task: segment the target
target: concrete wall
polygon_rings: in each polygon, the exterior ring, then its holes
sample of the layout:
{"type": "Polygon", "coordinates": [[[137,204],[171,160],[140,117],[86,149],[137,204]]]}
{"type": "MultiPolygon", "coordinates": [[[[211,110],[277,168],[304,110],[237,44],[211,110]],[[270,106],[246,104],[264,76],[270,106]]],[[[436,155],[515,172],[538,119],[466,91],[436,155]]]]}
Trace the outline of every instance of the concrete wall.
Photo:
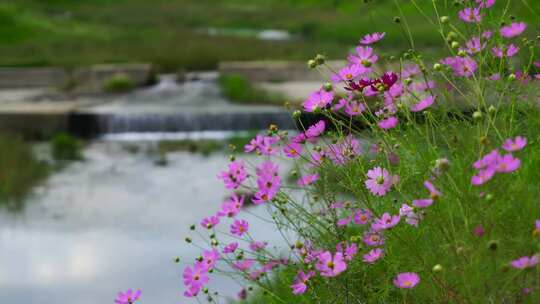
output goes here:
{"type": "MultiPolygon", "coordinates": [[[[293,61],[251,61],[249,62],[222,62],[219,66],[219,72],[222,74],[236,74],[241,75],[252,81],[259,82],[302,81],[325,81],[326,79],[316,70],[312,70],[307,67],[307,62],[293,61]]],[[[344,66],[345,62],[341,61],[329,61],[328,63],[331,67],[336,68],[344,66]]]]}
{"type": "Polygon", "coordinates": [[[72,70],[58,67],[32,68],[0,68],[0,89],[4,88],[28,88],[47,87],[64,88],[68,87],[78,92],[98,93],[102,91],[104,83],[116,74],[125,74],[133,81],[136,86],[140,86],[146,84],[153,76],[153,70],[151,64],[115,64],[113,65],[97,65],[86,67],[77,68],[72,70]]]}

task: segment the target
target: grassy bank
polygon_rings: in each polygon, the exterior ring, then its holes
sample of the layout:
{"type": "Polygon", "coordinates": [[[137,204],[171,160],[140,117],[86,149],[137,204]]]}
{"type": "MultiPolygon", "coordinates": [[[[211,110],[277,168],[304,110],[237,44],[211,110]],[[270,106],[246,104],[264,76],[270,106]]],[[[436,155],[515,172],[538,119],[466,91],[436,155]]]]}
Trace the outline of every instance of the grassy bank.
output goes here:
{"type": "MultiPolygon", "coordinates": [[[[259,0],[255,1],[237,0],[225,1],[203,0],[184,0],[180,1],[156,0],[151,2],[139,0],[21,0],[16,1],[2,0],[0,4],[0,66],[53,65],[76,65],[112,62],[152,62],[162,70],[191,69],[214,69],[219,61],[228,60],[292,59],[305,60],[317,52],[323,52],[334,58],[341,57],[357,42],[360,32],[387,31],[387,45],[392,46],[389,53],[397,53],[409,47],[400,27],[393,22],[393,17],[401,14],[390,0],[372,1],[365,5],[364,1],[314,0],[259,0]],[[266,42],[244,35],[234,34],[234,30],[246,30],[280,29],[291,32],[296,38],[287,42],[266,42]],[[208,28],[230,29],[232,34],[213,36],[205,33],[208,28]]],[[[418,47],[430,48],[440,39],[434,27],[429,26],[411,2],[402,5],[402,12],[415,35],[415,40],[418,47]]],[[[523,5],[524,1],[517,1],[512,4],[526,21],[539,20],[540,1],[526,1],[536,14],[523,5]]],[[[428,6],[424,14],[434,15],[428,6]]]]}
{"type": "Polygon", "coordinates": [[[24,200],[31,190],[45,179],[49,173],[49,166],[37,159],[33,153],[31,145],[18,138],[7,135],[0,135],[0,206],[15,211],[22,209],[24,200]]]}
{"type": "Polygon", "coordinates": [[[285,98],[278,94],[265,91],[256,87],[247,79],[240,75],[231,75],[220,75],[219,84],[222,92],[225,97],[232,102],[243,104],[262,104],[266,105],[271,104],[280,105],[284,105],[285,98]]]}

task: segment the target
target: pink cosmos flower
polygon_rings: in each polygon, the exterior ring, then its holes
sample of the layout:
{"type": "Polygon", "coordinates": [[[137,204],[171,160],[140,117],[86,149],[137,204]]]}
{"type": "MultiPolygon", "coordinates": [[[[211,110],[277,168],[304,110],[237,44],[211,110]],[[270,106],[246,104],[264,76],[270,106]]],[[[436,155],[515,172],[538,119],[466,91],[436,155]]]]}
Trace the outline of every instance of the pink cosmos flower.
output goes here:
{"type": "Polygon", "coordinates": [[[414,288],[420,281],[418,274],[410,272],[405,272],[407,273],[401,273],[397,275],[393,282],[395,286],[399,288],[403,288],[407,289],[414,288]]]}
{"type": "Polygon", "coordinates": [[[380,196],[384,196],[390,189],[394,184],[396,184],[399,179],[398,175],[394,176],[390,175],[386,169],[380,167],[376,167],[368,171],[367,175],[368,179],[364,182],[367,188],[373,195],[380,196]]]}
{"type": "Polygon", "coordinates": [[[523,269],[535,267],[538,263],[539,259],[538,255],[534,255],[530,257],[524,256],[518,259],[511,261],[510,264],[513,268],[519,269],[523,269]]]}
{"type": "Polygon", "coordinates": [[[346,114],[352,117],[357,116],[361,114],[365,111],[366,107],[364,103],[359,101],[350,101],[345,104],[345,110],[344,110],[346,114]]]}
{"type": "Polygon", "coordinates": [[[393,215],[393,216],[388,213],[384,213],[381,217],[382,218],[375,219],[371,226],[371,229],[376,232],[392,228],[398,224],[401,218],[399,215],[393,215]]]}
{"type": "Polygon", "coordinates": [[[132,304],[136,302],[140,297],[141,293],[141,290],[139,289],[134,292],[132,289],[128,289],[127,291],[123,292],[119,292],[114,302],[117,304],[132,304]]]}
{"type": "Polygon", "coordinates": [[[238,299],[241,300],[246,300],[247,298],[247,291],[244,287],[244,289],[240,290],[237,295],[238,299]]]}
{"type": "Polygon", "coordinates": [[[353,216],[353,220],[355,224],[359,224],[364,225],[368,223],[372,216],[371,211],[368,209],[360,209],[356,211],[353,216]]]}
{"type": "Polygon", "coordinates": [[[432,200],[434,199],[417,199],[412,201],[413,206],[417,207],[418,208],[426,208],[432,205],[434,201],[432,200]]]}
{"type": "Polygon", "coordinates": [[[527,25],[523,22],[514,22],[510,24],[511,25],[501,27],[500,32],[501,35],[506,38],[512,38],[520,35],[524,32],[527,27],[527,25]]]}
{"type": "Polygon", "coordinates": [[[393,116],[379,121],[378,123],[378,127],[384,130],[386,130],[391,129],[396,127],[398,123],[398,118],[393,116]]]}
{"type": "Polygon", "coordinates": [[[406,65],[401,72],[401,78],[403,79],[407,78],[412,77],[421,73],[420,67],[416,64],[408,64],[410,65],[406,65]]]}
{"type": "Polygon", "coordinates": [[[469,8],[464,8],[463,10],[459,11],[458,15],[461,20],[467,23],[477,23],[481,21],[482,17],[480,13],[480,8],[471,8],[467,7],[469,8]]]}
{"type": "Polygon", "coordinates": [[[281,184],[281,179],[278,174],[278,166],[270,161],[266,161],[259,165],[256,169],[257,180],[257,184],[259,189],[255,194],[252,200],[253,204],[261,204],[266,202],[272,199],[276,195],[280,188],[281,184]]]}
{"type": "Polygon", "coordinates": [[[249,227],[249,223],[247,221],[243,220],[235,220],[233,224],[231,226],[230,232],[234,235],[241,236],[248,231],[249,227]]]}
{"type": "Polygon", "coordinates": [[[298,158],[301,156],[302,150],[302,145],[298,143],[292,142],[288,144],[283,148],[284,155],[285,154],[287,157],[292,158],[298,158]]]}
{"type": "Polygon", "coordinates": [[[308,112],[312,112],[316,109],[320,109],[324,108],[332,102],[334,98],[334,93],[332,92],[328,92],[322,89],[319,90],[313,93],[305,100],[303,104],[304,110],[308,112]]]}
{"type": "Polygon", "coordinates": [[[251,250],[255,252],[263,250],[268,244],[267,242],[263,241],[254,241],[249,244],[250,251],[251,250]]]}
{"type": "Polygon", "coordinates": [[[514,45],[515,44],[511,44],[506,47],[493,47],[492,50],[493,55],[498,58],[508,57],[512,57],[518,53],[520,48],[514,45]]]}
{"type": "Polygon", "coordinates": [[[336,249],[338,253],[339,252],[343,253],[343,255],[346,261],[352,261],[357,253],[358,251],[358,247],[355,243],[341,242],[336,245],[336,249]],[[345,248],[342,247],[345,246],[345,248]]]}
{"type": "Polygon", "coordinates": [[[533,235],[537,236],[540,235],[540,219],[536,219],[538,220],[535,220],[535,229],[533,231],[533,235]]]}
{"type": "Polygon", "coordinates": [[[379,248],[376,248],[369,251],[369,252],[363,255],[363,260],[365,263],[372,264],[376,262],[377,260],[381,258],[383,254],[383,250],[379,248]]]}
{"type": "Polygon", "coordinates": [[[319,136],[324,133],[326,125],[324,120],[320,120],[320,121],[313,125],[308,128],[305,132],[305,136],[308,138],[315,138],[319,136]]]}
{"type": "Polygon", "coordinates": [[[245,271],[251,268],[255,262],[253,259],[245,259],[243,260],[234,262],[232,266],[233,266],[233,268],[241,271],[245,271]]]}
{"type": "Polygon", "coordinates": [[[362,65],[360,64],[351,64],[343,68],[331,77],[334,83],[338,83],[343,81],[347,82],[356,80],[358,77],[369,72],[370,70],[362,65]]]}
{"type": "Polygon", "coordinates": [[[476,2],[479,6],[481,8],[489,8],[493,6],[495,4],[496,0],[476,0],[476,2]]]}
{"type": "Polygon", "coordinates": [[[347,266],[345,262],[343,257],[343,253],[339,252],[336,252],[333,257],[329,251],[326,251],[318,255],[318,260],[316,265],[316,269],[320,271],[321,276],[328,277],[334,277],[338,275],[342,272],[346,270],[347,266]]]}
{"type": "Polygon", "coordinates": [[[373,231],[368,231],[364,233],[363,237],[363,241],[366,245],[371,246],[380,246],[384,244],[384,239],[381,233],[373,231]]]}
{"type": "Polygon", "coordinates": [[[278,151],[272,146],[279,141],[279,137],[275,136],[266,136],[258,135],[253,139],[243,148],[246,153],[254,152],[254,151],[263,155],[269,156],[274,154],[278,151]]]}
{"type": "Polygon", "coordinates": [[[469,54],[474,54],[478,53],[486,47],[486,43],[481,43],[480,38],[476,37],[474,37],[469,40],[469,41],[466,42],[466,47],[465,51],[469,54]]]}
{"type": "Polygon", "coordinates": [[[312,174],[306,175],[300,178],[297,182],[298,185],[301,186],[301,187],[310,185],[317,181],[319,178],[319,174],[317,173],[312,174]]]}
{"type": "Polygon", "coordinates": [[[201,263],[208,269],[210,269],[214,267],[216,262],[220,257],[220,256],[219,252],[215,249],[211,249],[213,250],[205,250],[202,255],[203,259],[201,263]]]}
{"type": "Polygon", "coordinates": [[[184,285],[188,288],[191,294],[197,294],[200,289],[209,281],[208,273],[208,269],[200,262],[196,262],[192,269],[188,266],[184,268],[183,277],[183,281],[184,285]]]}
{"type": "Polygon", "coordinates": [[[430,106],[434,103],[435,99],[435,97],[433,96],[428,96],[417,103],[411,106],[411,111],[413,112],[417,112],[422,111],[430,106]]]}
{"type": "Polygon", "coordinates": [[[338,220],[336,223],[336,224],[338,227],[342,227],[348,225],[352,220],[352,216],[347,216],[347,217],[339,219],[338,220]]]}
{"type": "Polygon", "coordinates": [[[500,156],[498,151],[499,150],[495,149],[483,157],[475,162],[472,166],[476,169],[483,169],[488,167],[492,167],[496,163],[499,156],[500,156]]]}
{"type": "Polygon", "coordinates": [[[239,246],[237,242],[234,242],[229,244],[223,248],[223,253],[234,253],[238,247],[239,246]]]}
{"type": "Polygon", "coordinates": [[[219,224],[220,220],[218,216],[211,216],[205,218],[201,221],[201,225],[203,228],[210,229],[214,227],[219,224]]]}
{"type": "Polygon", "coordinates": [[[499,73],[495,73],[493,74],[487,78],[492,81],[497,81],[501,79],[499,78],[501,78],[499,73]]]}
{"type": "Polygon", "coordinates": [[[401,208],[399,210],[399,214],[401,217],[405,217],[405,220],[409,225],[417,227],[420,220],[420,216],[414,212],[414,208],[406,204],[402,204],[401,208]]]}
{"type": "Polygon", "coordinates": [[[373,44],[383,39],[385,35],[385,33],[383,32],[374,32],[376,33],[368,34],[365,36],[360,40],[360,44],[367,45],[373,44]]]}
{"type": "Polygon", "coordinates": [[[353,159],[361,153],[360,142],[355,138],[351,134],[344,139],[340,142],[333,144],[329,145],[327,149],[324,153],[334,164],[339,165],[343,165],[353,159]]]}
{"type": "Polygon", "coordinates": [[[469,57],[457,57],[448,57],[442,60],[441,59],[441,63],[450,67],[453,71],[455,76],[462,77],[469,77],[473,75],[476,70],[478,66],[475,60],[469,57]]]}
{"type": "Polygon", "coordinates": [[[502,147],[505,151],[512,152],[521,150],[527,145],[527,141],[526,137],[518,136],[514,139],[510,138],[505,141],[502,147]]]}
{"type": "Polygon", "coordinates": [[[221,205],[221,209],[217,214],[218,217],[229,217],[231,218],[236,216],[240,211],[244,203],[245,197],[243,196],[238,196],[235,192],[230,198],[221,205]]]}
{"type": "Polygon", "coordinates": [[[291,286],[293,294],[297,295],[306,293],[307,288],[307,284],[309,280],[309,279],[315,275],[315,271],[309,271],[308,273],[304,273],[304,271],[300,270],[297,274],[296,278],[294,282],[291,286]]]}
{"type": "Polygon", "coordinates": [[[358,46],[356,49],[356,53],[355,55],[351,55],[347,58],[350,63],[357,64],[361,65],[367,68],[365,73],[371,72],[371,71],[370,67],[377,62],[378,58],[378,56],[373,53],[373,49],[370,47],[358,46]]]}
{"type": "Polygon", "coordinates": [[[515,158],[510,154],[505,154],[507,155],[501,156],[497,159],[497,163],[495,168],[497,172],[505,173],[509,173],[514,171],[517,170],[520,166],[521,162],[519,159],[515,158]]]}
{"type": "Polygon", "coordinates": [[[494,176],[495,172],[495,168],[491,167],[481,170],[475,175],[471,178],[471,184],[477,186],[481,185],[485,183],[491,179],[494,176]]]}
{"type": "Polygon", "coordinates": [[[473,234],[478,237],[482,237],[485,233],[485,230],[483,226],[479,224],[480,225],[475,226],[475,228],[473,230],[473,234]]]}
{"type": "Polygon", "coordinates": [[[244,163],[241,161],[234,161],[229,164],[228,171],[223,171],[219,174],[218,178],[222,179],[227,189],[234,189],[238,188],[247,177],[247,172],[244,163]]]}

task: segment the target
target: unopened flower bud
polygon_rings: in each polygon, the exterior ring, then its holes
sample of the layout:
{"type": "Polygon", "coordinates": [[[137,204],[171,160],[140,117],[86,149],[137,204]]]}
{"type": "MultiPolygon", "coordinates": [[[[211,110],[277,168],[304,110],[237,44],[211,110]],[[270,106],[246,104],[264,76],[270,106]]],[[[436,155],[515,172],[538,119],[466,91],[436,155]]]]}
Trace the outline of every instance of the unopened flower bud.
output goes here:
{"type": "Polygon", "coordinates": [[[394,22],[399,24],[401,22],[401,18],[397,16],[393,18],[393,20],[394,22]]]}
{"type": "Polygon", "coordinates": [[[481,119],[482,117],[482,112],[478,111],[475,111],[473,114],[473,118],[476,119],[481,119]]]}
{"type": "Polygon", "coordinates": [[[230,161],[233,162],[237,159],[236,158],[234,155],[230,155],[229,158],[230,161]]]}
{"type": "Polygon", "coordinates": [[[436,71],[441,71],[443,67],[440,63],[436,63],[433,65],[433,69],[436,71]]]}
{"type": "Polygon", "coordinates": [[[292,115],[294,117],[292,118],[298,119],[301,115],[301,111],[299,110],[295,110],[292,115]]]}
{"type": "Polygon", "coordinates": [[[492,105],[488,108],[488,111],[491,113],[495,113],[496,111],[496,107],[492,105]]]}
{"type": "Polygon", "coordinates": [[[195,228],[195,225],[191,225],[190,228],[190,230],[195,230],[196,226],[195,228]]]}
{"type": "Polygon", "coordinates": [[[186,239],[185,237],[185,240],[187,243],[191,243],[192,242],[191,238],[187,237],[186,239]]]}
{"type": "Polygon", "coordinates": [[[413,81],[409,76],[408,78],[406,78],[404,82],[405,82],[406,85],[410,85],[413,81]]]}
{"type": "Polygon", "coordinates": [[[178,257],[176,257],[172,260],[176,263],[179,263],[180,262],[180,258],[178,257]]]}
{"type": "Polygon", "coordinates": [[[488,201],[492,201],[494,199],[494,195],[490,193],[486,195],[486,200],[488,201]]]}
{"type": "Polygon", "coordinates": [[[441,272],[443,269],[442,265],[438,264],[437,264],[433,266],[432,271],[435,272],[441,272]]]}
{"type": "Polygon", "coordinates": [[[441,23],[446,24],[450,21],[450,18],[447,16],[442,16],[440,19],[441,23]]]}
{"type": "Polygon", "coordinates": [[[451,46],[453,49],[456,49],[460,47],[460,46],[459,42],[455,41],[452,41],[451,46]]]}
{"type": "Polygon", "coordinates": [[[333,85],[331,83],[327,82],[323,84],[323,89],[327,92],[329,92],[333,90],[333,85]]]}
{"type": "Polygon", "coordinates": [[[310,69],[314,69],[318,66],[315,60],[311,59],[312,60],[309,60],[307,64],[310,69]]]}
{"type": "Polygon", "coordinates": [[[513,73],[509,75],[508,78],[509,81],[514,81],[516,79],[516,75],[513,73]]]}
{"type": "Polygon", "coordinates": [[[457,54],[459,57],[466,57],[467,55],[467,53],[463,50],[459,50],[457,54]]]}
{"type": "Polygon", "coordinates": [[[317,54],[315,58],[315,61],[317,65],[321,65],[325,63],[326,59],[327,58],[323,55],[319,54],[317,54]]]}
{"type": "Polygon", "coordinates": [[[494,240],[492,240],[488,242],[488,247],[489,249],[494,251],[498,249],[498,242],[494,240]]]}
{"type": "Polygon", "coordinates": [[[452,32],[449,32],[447,36],[449,38],[447,39],[453,40],[457,38],[458,36],[455,32],[451,31],[452,32]]]}
{"type": "Polygon", "coordinates": [[[449,168],[450,164],[449,160],[446,158],[440,158],[442,159],[437,159],[435,162],[435,167],[440,170],[443,171],[447,170],[449,168]]]}

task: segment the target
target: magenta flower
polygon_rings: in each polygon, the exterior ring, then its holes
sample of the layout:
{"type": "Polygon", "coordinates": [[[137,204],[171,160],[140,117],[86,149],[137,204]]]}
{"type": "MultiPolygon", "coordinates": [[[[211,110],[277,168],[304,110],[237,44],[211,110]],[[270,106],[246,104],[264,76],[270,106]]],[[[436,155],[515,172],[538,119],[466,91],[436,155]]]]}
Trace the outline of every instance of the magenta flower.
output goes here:
{"type": "Polygon", "coordinates": [[[384,244],[384,239],[380,233],[378,232],[372,231],[368,231],[364,233],[363,237],[363,241],[366,245],[371,246],[380,246],[384,244]]]}
{"type": "Polygon", "coordinates": [[[501,156],[497,159],[496,170],[498,172],[504,173],[508,173],[512,172],[516,170],[520,167],[521,162],[519,159],[515,158],[510,154],[505,154],[507,155],[501,156]]]}
{"type": "MultiPolygon", "coordinates": [[[[378,58],[378,56],[373,53],[373,49],[370,47],[358,46],[356,49],[356,54],[354,55],[350,55],[348,58],[349,62],[353,63],[354,64],[359,64],[367,68],[371,67],[371,66],[377,62],[378,58]]],[[[372,69],[368,69],[365,71],[370,72],[371,70],[372,69]]]]}
{"type": "Polygon", "coordinates": [[[476,2],[479,6],[481,8],[489,8],[493,6],[495,4],[496,0],[476,0],[476,2]]]}
{"type": "Polygon", "coordinates": [[[533,235],[536,236],[540,235],[540,219],[536,219],[538,220],[535,220],[535,229],[533,231],[533,235]]]}
{"type": "Polygon", "coordinates": [[[251,242],[249,245],[250,250],[257,252],[262,250],[266,247],[268,243],[263,241],[253,241],[255,242],[251,242]]]}
{"type": "Polygon", "coordinates": [[[501,47],[493,47],[492,50],[493,55],[498,58],[508,57],[512,57],[518,53],[520,48],[514,45],[515,44],[511,44],[506,47],[505,46],[501,47]]]}
{"type": "Polygon", "coordinates": [[[324,120],[320,120],[320,121],[313,125],[308,128],[305,132],[306,137],[309,138],[315,138],[319,136],[324,133],[326,125],[324,120]]]}
{"type": "Polygon", "coordinates": [[[361,210],[357,210],[353,216],[353,220],[355,224],[359,224],[364,225],[368,223],[372,216],[371,211],[368,209],[359,209],[361,210]]]}
{"type": "Polygon", "coordinates": [[[220,254],[219,253],[216,249],[211,249],[213,250],[205,250],[202,255],[203,259],[201,263],[208,269],[210,269],[214,267],[216,262],[220,258],[220,254]]]}
{"type": "Polygon", "coordinates": [[[520,35],[526,30],[527,26],[524,22],[514,22],[510,24],[511,25],[501,27],[500,32],[501,36],[505,37],[506,38],[512,38],[520,35]]]}
{"type": "Polygon", "coordinates": [[[132,304],[136,302],[140,297],[141,293],[141,290],[139,289],[134,292],[132,289],[128,289],[127,291],[123,292],[119,292],[114,302],[117,304],[132,304]]]}
{"type": "Polygon", "coordinates": [[[376,232],[392,228],[398,224],[400,220],[400,216],[398,215],[393,215],[393,216],[388,213],[384,213],[381,217],[382,218],[375,219],[371,226],[371,229],[376,232]]]}
{"type": "Polygon", "coordinates": [[[524,137],[518,136],[514,139],[510,138],[505,141],[502,147],[505,151],[512,152],[522,150],[527,144],[527,139],[524,137]]]}
{"type": "Polygon", "coordinates": [[[192,296],[196,295],[200,290],[209,280],[208,274],[208,270],[201,262],[196,262],[192,269],[188,266],[184,268],[183,276],[183,280],[184,284],[188,290],[184,293],[187,297],[189,293],[192,296]]]}
{"type": "Polygon", "coordinates": [[[466,47],[465,51],[469,54],[474,54],[478,53],[483,50],[486,46],[486,43],[481,43],[480,38],[476,37],[472,37],[469,41],[466,42],[466,47]]]}
{"type": "Polygon", "coordinates": [[[379,121],[378,123],[378,127],[384,130],[386,130],[391,129],[396,127],[398,123],[398,118],[393,116],[379,121]]]}
{"type": "Polygon", "coordinates": [[[401,72],[401,78],[403,79],[411,77],[415,77],[413,76],[418,75],[421,73],[420,67],[416,64],[408,64],[410,65],[406,65],[401,72]]]}
{"type": "Polygon", "coordinates": [[[254,152],[254,151],[263,155],[269,156],[274,154],[278,151],[272,146],[279,141],[279,137],[275,136],[266,136],[258,135],[253,139],[243,148],[246,153],[254,152]]]}
{"type": "Polygon", "coordinates": [[[414,288],[420,281],[418,274],[410,272],[405,272],[407,273],[401,273],[397,275],[393,282],[395,286],[399,288],[403,288],[407,289],[414,288]]]}
{"type": "Polygon", "coordinates": [[[472,185],[478,186],[483,184],[490,180],[494,175],[495,173],[495,168],[491,167],[488,168],[480,170],[477,174],[472,177],[471,180],[472,185]]]}
{"type": "Polygon", "coordinates": [[[244,259],[246,260],[237,261],[233,263],[233,268],[234,268],[241,271],[246,271],[252,267],[255,262],[254,260],[250,259],[244,259]]]}
{"type": "Polygon", "coordinates": [[[273,199],[279,190],[281,185],[281,179],[278,174],[278,166],[270,161],[266,161],[259,165],[256,169],[257,180],[257,184],[259,189],[255,194],[252,200],[254,204],[261,204],[273,199]]]}
{"type": "Polygon", "coordinates": [[[385,35],[385,33],[383,32],[374,32],[376,33],[368,34],[365,36],[360,40],[360,44],[367,45],[373,44],[383,39],[385,35]]]}
{"type": "Polygon", "coordinates": [[[245,196],[238,196],[235,192],[230,198],[221,205],[221,209],[218,213],[217,216],[222,217],[226,216],[231,218],[236,216],[240,211],[244,203],[245,196]]]}
{"type": "Polygon", "coordinates": [[[343,258],[343,253],[339,252],[336,252],[333,257],[329,251],[326,251],[318,255],[318,260],[316,265],[316,269],[320,271],[321,276],[328,277],[334,277],[338,275],[342,272],[346,270],[347,266],[343,258]]]}
{"type": "Polygon", "coordinates": [[[476,161],[472,166],[476,169],[482,169],[494,166],[496,164],[497,160],[500,156],[498,151],[499,150],[495,149],[489,153],[487,154],[482,158],[476,161]]]}
{"type": "Polygon", "coordinates": [[[480,9],[478,8],[471,8],[467,7],[469,8],[464,8],[463,10],[459,11],[458,15],[461,20],[467,23],[476,23],[480,22],[482,17],[480,13],[480,9]]]}
{"type": "Polygon", "coordinates": [[[376,262],[377,260],[381,258],[383,254],[383,250],[379,248],[376,248],[369,251],[369,252],[363,255],[363,261],[368,264],[372,264],[376,262]]]}
{"type": "Polygon", "coordinates": [[[425,208],[431,206],[433,203],[434,202],[433,199],[417,199],[412,201],[413,206],[417,207],[418,208],[425,208]]]}
{"type": "Polygon", "coordinates": [[[344,110],[346,114],[352,117],[357,116],[361,114],[365,111],[366,107],[364,103],[359,101],[350,101],[345,104],[345,110],[344,110]]]}
{"type": "Polygon", "coordinates": [[[234,253],[238,247],[239,246],[237,242],[234,242],[229,244],[223,248],[223,253],[234,253]]]}
{"type": "Polygon", "coordinates": [[[477,68],[477,63],[472,58],[468,57],[448,57],[440,61],[441,63],[450,67],[453,71],[455,76],[462,77],[469,77],[473,75],[477,68]]]}
{"type": "Polygon", "coordinates": [[[367,188],[373,195],[380,196],[384,196],[390,189],[399,179],[399,177],[390,175],[386,169],[380,167],[376,167],[368,171],[367,175],[368,179],[364,182],[367,188]]]}
{"type": "Polygon", "coordinates": [[[339,219],[338,220],[336,224],[339,227],[345,226],[349,224],[352,220],[352,216],[347,216],[347,217],[339,219]]]}
{"type": "Polygon", "coordinates": [[[307,284],[310,278],[314,276],[316,272],[312,271],[307,272],[309,273],[304,273],[301,269],[297,274],[296,278],[294,282],[291,286],[292,290],[293,290],[293,294],[297,295],[306,293],[307,288],[307,284]]]}
{"type": "Polygon", "coordinates": [[[291,158],[298,158],[301,156],[302,150],[302,145],[298,143],[290,142],[292,143],[287,144],[283,149],[284,154],[288,157],[291,158]]]}
{"type": "Polygon", "coordinates": [[[201,225],[203,228],[210,229],[214,227],[219,224],[220,220],[218,216],[211,216],[205,218],[201,221],[201,225]]]}
{"type": "Polygon", "coordinates": [[[338,83],[343,81],[347,82],[356,80],[358,77],[369,72],[370,70],[362,65],[360,64],[351,64],[343,68],[331,77],[334,83],[338,83]]]}
{"type": "Polygon", "coordinates": [[[313,93],[305,100],[303,104],[304,110],[308,112],[312,112],[316,110],[316,109],[320,109],[324,108],[330,104],[333,101],[334,97],[334,93],[332,92],[328,92],[322,89],[319,90],[313,93]]]}
{"type": "Polygon", "coordinates": [[[247,177],[247,172],[244,163],[241,161],[234,161],[229,164],[228,171],[223,171],[219,174],[218,178],[223,179],[226,188],[230,189],[234,189],[238,188],[247,177]]]}
{"type": "Polygon", "coordinates": [[[405,217],[405,220],[409,225],[417,227],[420,220],[420,215],[419,215],[414,212],[414,208],[406,204],[402,204],[402,205],[399,210],[399,214],[401,217],[405,217]]]}
{"type": "Polygon", "coordinates": [[[473,234],[478,237],[482,237],[485,233],[485,231],[484,227],[480,224],[476,226],[475,227],[473,230],[473,234]]]}
{"type": "Polygon", "coordinates": [[[327,150],[324,151],[324,155],[328,157],[334,164],[339,165],[343,165],[353,159],[361,153],[360,142],[355,138],[351,134],[344,139],[340,142],[328,146],[327,150]]]}
{"type": "Polygon", "coordinates": [[[235,220],[233,224],[231,226],[230,232],[234,235],[241,236],[248,231],[249,227],[249,223],[247,221],[243,220],[235,220]]]}
{"type": "Polygon", "coordinates": [[[530,257],[524,256],[518,259],[511,261],[510,264],[513,268],[519,269],[523,269],[535,267],[538,263],[539,259],[538,255],[534,255],[530,257]]]}
{"type": "Polygon", "coordinates": [[[298,185],[302,187],[303,186],[307,186],[312,184],[318,180],[319,178],[319,174],[317,173],[312,174],[306,175],[300,178],[297,182],[298,185]]]}
{"type": "Polygon", "coordinates": [[[411,111],[414,112],[418,112],[423,110],[427,108],[433,104],[435,100],[435,97],[433,96],[428,96],[417,103],[411,106],[411,111]]]}

